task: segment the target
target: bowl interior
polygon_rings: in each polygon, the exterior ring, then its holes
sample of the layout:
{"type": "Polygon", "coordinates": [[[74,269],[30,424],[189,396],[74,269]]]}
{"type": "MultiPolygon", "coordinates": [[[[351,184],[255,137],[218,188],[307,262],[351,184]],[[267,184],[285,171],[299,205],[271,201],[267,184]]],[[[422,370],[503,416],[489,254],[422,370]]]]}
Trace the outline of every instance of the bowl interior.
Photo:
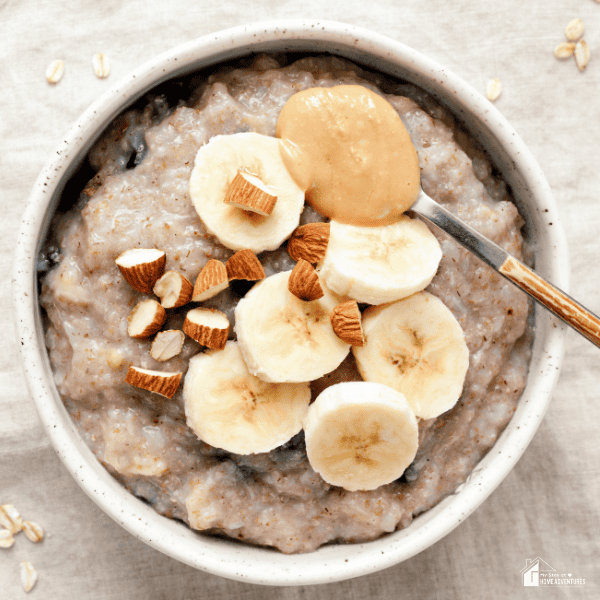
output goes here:
{"type": "Polygon", "coordinates": [[[289,21],[236,28],[190,42],[150,61],[110,90],[85,112],[64,140],[37,180],[24,218],[15,257],[14,280],[15,313],[25,374],[41,419],[61,459],[88,495],[111,517],[138,538],[165,553],[192,566],[224,577],[272,585],[312,584],[342,580],[382,569],[415,555],[451,531],[487,497],[513,467],[532,438],[542,418],[557,379],[563,351],[564,327],[540,307],[535,307],[535,339],[528,383],[512,421],[458,492],[415,519],[409,527],[372,542],[353,545],[328,545],[310,554],[288,556],[269,550],[196,534],[181,523],[162,517],[119,485],[98,462],[79,435],[56,390],[44,342],[37,293],[36,258],[65,185],[77,171],[94,141],[115,116],[159,83],[256,52],[325,52],[342,56],[364,66],[420,86],[450,109],[469,133],[483,145],[512,191],[519,209],[526,222],[525,230],[532,247],[538,273],[566,290],[568,282],[567,251],[550,190],[534,159],[507,121],[478,92],[439,65],[398,42],[367,31],[339,23],[307,21],[289,21]]]}

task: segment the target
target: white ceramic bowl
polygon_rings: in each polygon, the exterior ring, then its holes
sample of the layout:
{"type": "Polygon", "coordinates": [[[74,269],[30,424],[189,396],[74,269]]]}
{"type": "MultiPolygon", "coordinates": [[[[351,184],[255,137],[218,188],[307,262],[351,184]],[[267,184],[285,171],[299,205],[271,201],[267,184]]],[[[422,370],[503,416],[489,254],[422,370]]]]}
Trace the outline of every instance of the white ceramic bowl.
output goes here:
{"type": "Polygon", "coordinates": [[[478,92],[444,68],[405,45],[372,32],[339,23],[303,20],[271,22],[230,29],[189,42],[148,62],[102,96],[77,121],[37,179],[26,210],[16,249],[14,275],[14,296],[19,345],[27,381],[41,419],[60,458],[87,494],[111,517],[138,538],[175,559],[217,575],[261,584],[284,585],[325,583],[363,575],[394,565],[424,550],[451,531],[482,503],[514,466],[535,433],[547,407],[562,361],[564,329],[542,309],[536,308],[535,340],[528,382],[516,413],[503,433],[460,490],[417,518],[409,527],[372,542],[353,545],[329,545],[307,555],[289,555],[197,534],[178,522],[162,517],[119,485],[99,463],[81,439],[54,386],[43,337],[36,283],[36,257],[62,189],[102,130],[123,109],[160,82],[254,52],[269,51],[319,51],[340,55],[360,64],[419,85],[443,102],[485,147],[499,171],[511,187],[534,248],[537,271],[563,289],[568,287],[567,250],[549,186],[529,151],[502,115],[478,92]]]}

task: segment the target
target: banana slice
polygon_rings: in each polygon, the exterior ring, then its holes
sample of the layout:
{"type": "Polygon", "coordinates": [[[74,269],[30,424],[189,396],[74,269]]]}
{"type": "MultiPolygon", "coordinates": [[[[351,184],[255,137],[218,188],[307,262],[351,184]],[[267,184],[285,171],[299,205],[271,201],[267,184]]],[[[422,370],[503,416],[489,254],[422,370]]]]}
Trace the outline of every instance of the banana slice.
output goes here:
{"type": "Polygon", "coordinates": [[[300,214],[304,205],[304,192],[292,179],[282,161],[279,149],[279,139],[254,133],[237,133],[239,134],[215,136],[198,151],[189,184],[189,192],[197,212],[209,232],[217,237],[222,244],[233,250],[250,249],[257,253],[278,248],[291,234],[298,225],[300,214]],[[224,202],[231,184],[239,172],[252,173],[278,197],[271,214],[264,216],[224,202]]]}
{"type": "Polygon", "coordinates": [[[359,371],[364,380],[387,385],[403,393],[417,416],[424,419],[436,417],[454,406],[460,397],[469,363],[469,354],[462,329],[450,310],[436,297],[427,292],[421,292],[402,300],[384,306],[370,307],[363,313],[362,324],[366,342],[364,346],[353,348],[359,371]]]}
{"type": "Polygon", "coordinates": [[[442,254],[441,248],[436,238],[422,221],[403,216],[396,222],[382,227],[363,227],[331,221],[329,242],[318,272],[328,287],[335,292],[363,303],[380,304],[403,298],[423,289],[430,283],[437,270],[442,254]]]}
{"type": "Polygon", "coordinates": [[[188,372],[185,377],[183,392],[187,422],[200,439],[213,446],[238,454],[250,454],[267,452],[285,443],[301,430],[303,418],[308,408],[311,395],[308,383],[267,383],[249,373],[237,342],[229,341],[223,350],[214,350],[196,355],[190,360],[188,372]]]}
{"type": "Polygon", "coordinates": [[[277,382],[302,382],[314,380],[335,369],[349,353],[350,345],[337,337],[333,330],[330,316],[333,308],[340,303],[340,297],[324,288],[322,298],[308,302],[301,300],[288,290],[288,283],[291,271],[284,271],[268,277],[255,285],[238,304],[235,310],[235,328],[242,352],[251,373],[266,381],[277,382]]]}
{"type": "Polygon", "coordinates": [[[323,391],[309,408],[304,421],[307,456],[312,467],[324,480],[333,485],[340,486],[350,491],[371,490],[398,479],[414,459],[418,445],[418,427],[416,418],[405,397],[400,393],[384,385],[366,382],[343,382],[331,386],[323,391]]]}

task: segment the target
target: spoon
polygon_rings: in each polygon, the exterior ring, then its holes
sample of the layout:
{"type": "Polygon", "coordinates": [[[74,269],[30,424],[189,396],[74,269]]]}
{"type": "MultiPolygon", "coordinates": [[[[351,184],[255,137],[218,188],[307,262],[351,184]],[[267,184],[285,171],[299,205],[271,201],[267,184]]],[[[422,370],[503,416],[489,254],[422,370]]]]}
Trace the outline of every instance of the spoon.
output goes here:
{"type": "Polygon", "coordinates": [[[600,347],[600,318],[588,310],[565,293],[538,275],[534,271],[510,254],[466,224],[422,191],[410,210],[437,226],[491,267],[521,289],[546,308],[597,346],[600,347]]]}

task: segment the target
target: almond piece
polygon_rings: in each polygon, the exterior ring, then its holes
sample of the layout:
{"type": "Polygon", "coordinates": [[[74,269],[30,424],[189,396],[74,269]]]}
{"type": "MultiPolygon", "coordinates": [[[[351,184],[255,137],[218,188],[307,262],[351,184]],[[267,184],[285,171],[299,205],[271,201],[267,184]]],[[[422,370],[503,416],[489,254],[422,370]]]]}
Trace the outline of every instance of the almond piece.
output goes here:
{"type": "Polygon", "coordinates": [[[152,344],[150,352],[152,358],[160,362],[167,361],[180,353],[182,349],[185,337],[185,334],[180,330],[167,330],[158,333],[152,344]]]}
{"type": "Polygon", "coordinates": [[[352,300],[337,305],[333,310],[331,314],[331,322],[334,331],[339,338],[353,346],[363,346],[365,342],[361,322],[361,314],[356,301],[352,300]]]}
{"type": "Polygon", "coordinates": [[[176,271],[166,271],[157,281],[153,287],[153,293],[161,299],[161,305],[165,308],[177,308],[186,304],[190,301],[192,297],[193,287],[192,283],[183,275],[176,271]]]}
{"type": "Polygon", "coordinates": [[[318,222],[320,223],[309,223],[296,228],[288,242],[287,247],[288,252],[293,259],[297,261],[301,259],[305,260],[310,263],[316,263],[323,259],[326,251],[330,235],[330,223],[318,222]]]}
{"type": "Polygon", "coordinates": [[[152,293],[153,286],[159,278],[163,275],[165,266],[166,258],[164,251],[153,249],[131,249],[120,254],[115,261],[121,272],[128,283],[136,290],[143,293],[152,293]]]}
{"type": "Polygon", "coordinates": [[[226,314],[218,310],[201,307],[190,310],[187,314],[183,326],[184,333],[202,345],[214,349],[222,349],[224,348],[228,338],[230,324],[226,314]]]}
{"type": "Polygon", "coordinates": [[[210,259],[200,272],[195,282],[193,290],[192,301],[196,302],[200,302],[211,298],[229,286],[227,271],[225,264],[220,261],[215,259],[210,259]]]}
{"type": "Polygon", "coordinates": [[[269,216],[272,212],[275,206],[277,200],[277,196],[272,194],[270,189],[255,175],[246,171],[239,171],[231,183],[224,198],[224,203],[265,216],[269,216]]]}
{"type": "Polygon", "coordinates": [[[591,56],[591,52],[589,46],[585,40],[581,38],[577,43],[574,51],[576,63],[580,71],[584,71],[589,61],[591,56]]]}
{"type": "Polygon", "coordinates": [[[153,299],[146,299],[138,303],[131,312],[128,318],[128,334],[132,337],[138,339],[145,339],[151,336],[159,330],[166,320],[166,311],[160,303],[153,299]]]}
{"type": "Polygon", "coordinates": [[[325,295],[319,281],[319,278],[312,264],[305,260],[300,259],[295,266],[290,275],[288,282],[288,290],[297,297],[305,301],[310,301],[317,300],[325,295]]]}
{"type": "Polygon", "coordinates": [[[242,280],[257,281],[265,278],[265,274],[262,266],[257,256],[252,250],[246,249],[237,252],[228,259],[225,264],[227,275],[229,280],[242,280]]]}
{"type": "Polygon", "coordinates": [[[130,366],[125,379],[126,382],[136,387],[153,392],[168,398],[172,398],[179,386],[182,375],[182,372],[165,372],[139,368],[141,367],[130,366]]]}

